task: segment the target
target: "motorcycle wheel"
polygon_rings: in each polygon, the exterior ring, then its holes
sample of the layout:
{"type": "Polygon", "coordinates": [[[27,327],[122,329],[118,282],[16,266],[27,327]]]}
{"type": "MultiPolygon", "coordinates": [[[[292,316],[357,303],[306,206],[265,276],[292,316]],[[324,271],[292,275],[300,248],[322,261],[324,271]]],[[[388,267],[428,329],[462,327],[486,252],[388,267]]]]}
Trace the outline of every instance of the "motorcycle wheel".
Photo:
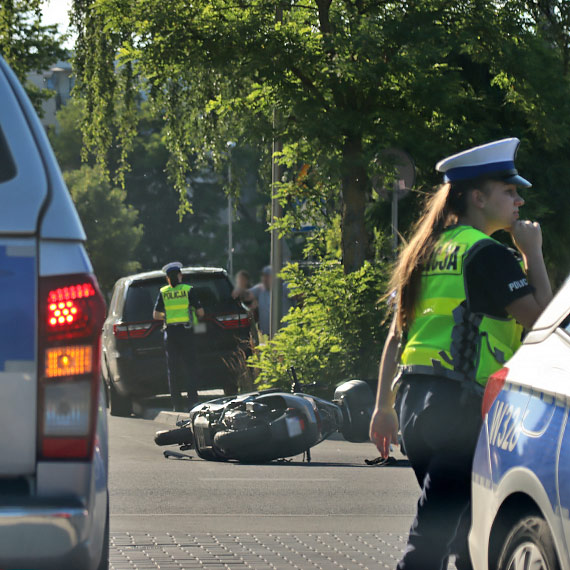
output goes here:
{"type": "Polygon", "coordinates": [[[214,437],[214,446],[222,451],[225,456],[243,462],[251,463],[258,462],[267,462],[280,457],[275,452],[274,445],[271,440],[271,435],[269,431],[269,426],[263,424],[250,427],[248,429],[236,431],[232,430],[223,430],[216,433],[214,437]]]}
{"type": "Polygon", "coordinates": [[[191,429],[187,427],[176,428],[176,429],[161,431],[157,432],[154,439],[155,443],[159,446],[170,445],[174,445],[193,444],[193,437],[191,429]]]}

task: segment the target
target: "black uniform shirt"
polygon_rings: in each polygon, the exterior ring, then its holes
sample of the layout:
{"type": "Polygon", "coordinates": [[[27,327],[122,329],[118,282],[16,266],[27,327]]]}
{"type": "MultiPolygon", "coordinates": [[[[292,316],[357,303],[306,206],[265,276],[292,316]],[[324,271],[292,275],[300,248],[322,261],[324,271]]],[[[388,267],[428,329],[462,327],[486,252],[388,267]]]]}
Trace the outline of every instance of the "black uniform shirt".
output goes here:
{"type": "MultiPolygon", "coordinates": [[[[193,287],[189,292],[188,298],[190,306],[196,308],[194,309],[202,308],[201,303],[193,287]]],[[[158,296],[155,303],[154,310],[158,312],[165,313],[164,299],[163,298],[162,293],[159,292],[158,296]]]]}
{"type": "Polygon", "coordinates": [[[505,318],[509,316],[505,308],[514,301],[534,291],[520,265],[520,255],[514,250],[498,243],[491,242],[474,253],[464,267],[466,288],[471,311],[475,313],[482,313],[494,317],[505,318]]]}

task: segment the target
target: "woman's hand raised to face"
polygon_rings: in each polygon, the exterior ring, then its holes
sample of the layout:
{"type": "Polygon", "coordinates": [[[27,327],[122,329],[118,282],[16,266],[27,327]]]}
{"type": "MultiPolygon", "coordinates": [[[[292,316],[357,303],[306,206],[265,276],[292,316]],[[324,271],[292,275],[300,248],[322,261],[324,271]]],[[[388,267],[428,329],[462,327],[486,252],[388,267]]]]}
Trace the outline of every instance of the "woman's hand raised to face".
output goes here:
{"type": "Polygon", "coordinates": [[[526,220],[518,220],[512,225],[510,232],[515,245],[523,255],[527,256],[542,251],[542,232],[539,223],[526,220]]]}

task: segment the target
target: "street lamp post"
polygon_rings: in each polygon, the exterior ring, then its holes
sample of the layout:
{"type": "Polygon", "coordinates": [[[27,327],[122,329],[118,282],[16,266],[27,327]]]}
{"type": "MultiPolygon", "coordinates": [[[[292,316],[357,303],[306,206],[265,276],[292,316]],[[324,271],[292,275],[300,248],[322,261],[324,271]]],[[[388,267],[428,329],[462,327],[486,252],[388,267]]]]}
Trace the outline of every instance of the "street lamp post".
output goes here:
{"type": "MultiPolygon", "coordinates": [[[[272,339],[278,331],[282,315],[282,298],[283,284],[282,280],[278,275],[282,268],[283,262],[283,245],[277,229],[273,228],[271,231],[271,242],[270,261],[272,273],[272,282],[270,296],[270,309],[269,338],[272,339]]],[[[279,164],[277,155],[282,151],[282,144],[278,137],[278,130],[281,120],[279,109],[274,108],[273,113],[273,132],[271,202],[271,223],[274,224],[278,219],[282,217],[282,209],[278,197],[278,184],[281,179],[281,165],[279,164]]],[[[276,24],[282,22],[283,18],[283,9],[278,5],[276,5],[275,12],[275,20],[276,24]]]]}
{"type": "Polygon", "coordinates": [[[228,237],[228,254],[227,267],[229,276],[233,279],[234,270],[233,269],[233,206],[231,193],[232,187],[232,150],[236,147],[236,142],[232,141],[228,141],[226,144],[228,151],[229,160],[228,167],[228,237]]]}
{"type": "MultiPolygon", "coordinates": [[[[279,235],[279,230],[274,227],[271,231],[271,254],[270,258],[272,274],[272,282],[270,296],[270,311],[269,338],[272,339],[278,331],[282,315],[282,297],[283,285],[282,280],[278,275],[282,268],[283,264],[283,252],[282,241],[279,235]]],[[[271,211],[271,223],[273,224],[281,218],[282,214],[282,209],[278,197],[278,184],[281,178],[281,167],[278,162],[277,155],[282,149],[281,143],[278,139],[274,139],[273,143],[272,164],[272,188],[271,211]]],[[[277,111],[274,111],[274,123],[277,118],[277,111]]]]}

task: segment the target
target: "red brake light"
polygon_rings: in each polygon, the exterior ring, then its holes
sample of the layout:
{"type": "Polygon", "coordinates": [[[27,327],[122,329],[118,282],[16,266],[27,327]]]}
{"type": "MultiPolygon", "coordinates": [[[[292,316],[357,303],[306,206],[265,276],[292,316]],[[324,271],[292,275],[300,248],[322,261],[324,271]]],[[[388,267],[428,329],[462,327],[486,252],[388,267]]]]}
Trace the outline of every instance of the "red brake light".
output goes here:
{"type": "Polygon", "coordinates": [[[120,339],[139,338],[144,338],[151,334],[157,327],[161,326],[160,322],[119,324],[113,324],[113,332],[116,338],[120,339]]]}
{"type": "Polygon", "coordinates": [[[503,367],[489,377],[485,390],[482,403],[482,414],[483,420],[488,413],[498,395],[504,387],[509,370],[507,367],[503,367]]]}
{"type": "Polygon", "coordinates": [[[115,337],[119,339],[127,339],[129,338],[128,327],[127,325],[122,325],[114,324],[113,327],[113,332],[115,337]]]}
{"type": "Polygon", "coordinates": [[[250,326],[249,318],[247,314],[231,314],[227,315],[219,315],[215,317],[216,321],[222,328],[231,329],[246,327],[250,326]]]}
{"type": "Polygon", "coordinates": [[[52,303],[90,297],[95,295],[96,293],[92,283],[84,283],[71,286],[63,287],[50,291],[48,297],[48,301],[52,303]]]}
{"type": "Polygon", "coordinates": [[[86,457],[89,451],[86,438],[46,438],[43,439],[42,452],[44,457],[64,459],[64,458],[71,459],[79,457],[86,457]]]}
{"type": "Polygon", "coordinates": [[[40,278],[39,297],[40,321],[38,371],[39,386],[38,413],[38,456],[43,459],[60,459],[87,460],[93,455],[100,377],[100,335],[105,313],[105,304],[94,276],[87,274],[79,274],[40,278]]]}
{"type": "Polygon", "coordinates": [[[93,326],[97,320],[98,315],[92,314],[98,303],[92,301],[100,294],[93,283],[87,281],[72,285],[57,287],[56,284],[48,290],[43,298],[46,299],[45,315],[42,320],[46,323],[49,340],[78,338],[89,336],[94,333],[93,326]]]}

